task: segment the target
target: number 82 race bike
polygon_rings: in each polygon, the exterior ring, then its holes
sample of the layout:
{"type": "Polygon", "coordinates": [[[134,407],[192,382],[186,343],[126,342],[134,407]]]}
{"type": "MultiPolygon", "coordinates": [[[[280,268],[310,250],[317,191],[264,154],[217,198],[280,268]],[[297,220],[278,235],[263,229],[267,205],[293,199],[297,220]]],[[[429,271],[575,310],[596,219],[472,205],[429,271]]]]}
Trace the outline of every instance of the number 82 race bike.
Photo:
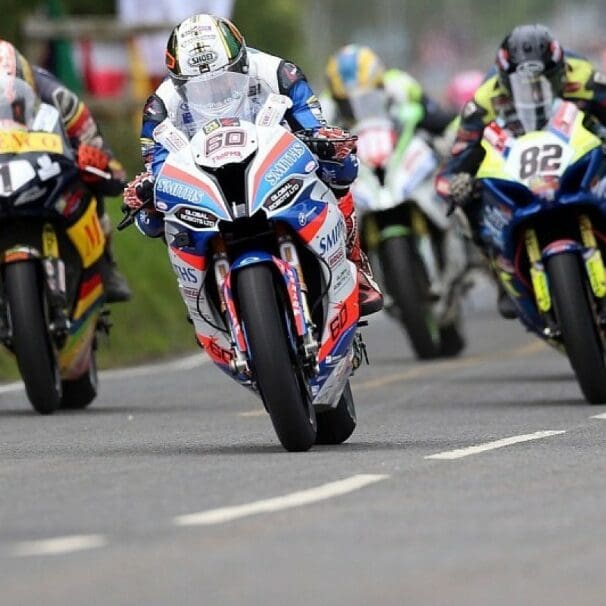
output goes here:
{"type": "Polygon", "coordinates": [[[592,403],[606,403],[606,360],[605,356],[606,298],[606,273],[603,258],[606,247],[606,161],[600,139],[584,126],[585,115],[572,103],[556,100],[552,105],[552,114],[543,128],[527,128],[525,134],[516,138],[495,123],[485,129],[482,144],[486,154],[477,175],[482,185],[482,201],[479,219],[482,239],[489,253],[493,267],[501,283],[516,305],[518,316],[527,328],[567,355],[585,398],[592,403]]]}

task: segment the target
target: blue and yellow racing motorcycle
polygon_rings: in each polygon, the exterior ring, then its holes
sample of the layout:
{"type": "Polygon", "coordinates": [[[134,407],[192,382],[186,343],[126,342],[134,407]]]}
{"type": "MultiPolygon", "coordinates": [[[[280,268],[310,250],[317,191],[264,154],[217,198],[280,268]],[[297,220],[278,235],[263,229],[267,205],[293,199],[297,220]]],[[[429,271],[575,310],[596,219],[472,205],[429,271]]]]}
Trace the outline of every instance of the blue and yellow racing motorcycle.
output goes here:
{"type": "Polygon", "coordinates": [[[606,161],[601,139],[586,127],[585,114],[571,103],[556,99],[545,116],[543,128],[527,129],[522,136],[514,137],[510,132],[494,123],[485,129],[482,145],[486,153],[477,175],[482,187],[482,200],[479,219],[480,236],[500,282],[515,303],[519,318],[527,328],[567,355],[585,397],[589,403],[606,403],[606,360],[605,356],[606,298],[606,273],[603,259],[606,248],[606,161]]]}

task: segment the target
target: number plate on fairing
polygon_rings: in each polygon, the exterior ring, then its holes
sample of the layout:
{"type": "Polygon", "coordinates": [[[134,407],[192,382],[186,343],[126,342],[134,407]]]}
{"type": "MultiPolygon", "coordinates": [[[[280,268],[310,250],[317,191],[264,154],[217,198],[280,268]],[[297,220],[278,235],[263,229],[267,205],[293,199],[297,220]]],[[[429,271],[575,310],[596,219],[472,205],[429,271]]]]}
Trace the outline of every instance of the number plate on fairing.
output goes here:
{"type": "Polygon", "coordinates": [[[547,177],[557,178],[561,177],[573,157],[574,150],[560,138],[549,132],[538,132],[526,136],[516,141],[511,150],[507,159],[505,167],[506,172],[520,181],[532,190],[533,182],[539,180],[543,181],[547,177]]]}
{"type": "Polygon", "coordinates": [[[5,197],[10,196],[30,181],[36,177],[36,172],[28,160],[14,160],[7,163],[0,163],[0,196],[5,197]]]}
{"type": "Polygon", "coordinates": [[[224,118],[211,121],[192,139],[192,150],[196,163],[201,166],[216,168],[232,163],[240,163],[253,153],[257,148],[256,128],[252,123],[242,122],[237,118],[229,119],[224,118]]]}

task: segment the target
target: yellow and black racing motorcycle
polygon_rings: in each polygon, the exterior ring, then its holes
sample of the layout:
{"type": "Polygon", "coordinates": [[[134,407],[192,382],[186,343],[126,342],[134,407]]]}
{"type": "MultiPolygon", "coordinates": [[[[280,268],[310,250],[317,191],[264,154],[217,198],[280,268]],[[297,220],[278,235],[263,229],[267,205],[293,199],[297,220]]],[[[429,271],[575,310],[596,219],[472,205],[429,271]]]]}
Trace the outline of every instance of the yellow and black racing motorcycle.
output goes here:
{"type": "Polygon", "coordinates": [[[105,240],[98,217],[96,199],[80,182],[77,166],[58,111],[52,106],[42,103],[32,88],[24,80],[0,78],[0,340],[15,356],[31,404],[38,413],[49,414],[59,407],[84,408],[95,398],[97,393],[97,376],[95,360],[96,337],[99,330],[108,330],[103,309],[104,293],[99,267],[105,240]]]}

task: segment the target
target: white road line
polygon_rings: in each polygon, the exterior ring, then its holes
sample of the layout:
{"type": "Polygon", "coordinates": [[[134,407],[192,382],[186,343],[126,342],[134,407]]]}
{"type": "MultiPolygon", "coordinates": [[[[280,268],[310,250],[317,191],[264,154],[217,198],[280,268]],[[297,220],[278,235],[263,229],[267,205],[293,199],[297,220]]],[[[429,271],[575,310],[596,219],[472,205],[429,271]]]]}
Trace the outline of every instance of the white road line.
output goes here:
{"type": "Polygon", "coordinates": [[[606,420],[606,413],[600,413],[602,414],[595,415],[590,417],[590,418],[595,419],[599,419],[606,420]]]}
{"type": "Polygon", "coordinates": [[[549,430],[545,431],[539,431],[534,433],[515,436],[464,448],[439,453],[430,455],[423,457],[426,459],[451,460],[460,458],[508,446],[515,444],[544,438],[565,433],[565,430],[549,430]]]}
{"type": "Polygon", "coordinates": [[[173,519],[173,523],[178,526],[211,525],[220,524],[244,517],[265,513],[269,513],[302,506],[346,494],[382,480],[387,479],[389,475],[379,474],[358,474],[342,480],[329,483],[313,488],[269,499],[257,501],[242,505],[215,509],[202,512],[179,516],[173,519]]]}
{"type": "Polygon", "coordinates": [[[39,540],[19,542],[12,551],[12,555],[18,557],[62,555],[89,549],[102,547],[108,544],[107,539],[101,535],[92,534],[94,535],[75,535],[39,540]]]}
{"type": "MultiPolygon", "coordinates": [[[[152,375],[160,373],[168,373],[194,369],[202,366],[208,363],[210,360],[201,353],[197,353],[180,359],[138,366],[102,371],[100,373],[101,379],[109,380],[133,378],[152,375]]],[[[24,391],[24,386],[22,382],[15,382],[2,385],[0,385],[0,394],[13,393],[24,391]]]]}
{"type": "Polygon", "coordinates": [[[110,379],[116,379],[138,377],[151,375],[159,373],[180,371],[187,370],[202,366],[209,362],[208,358],[201,352],[180,359],[163,362],[157,362],[150,364],[120,369],[107,370],[100,373],[101,378],[110,379]]]}
{"type": "Polygon", "coordinates": [[[16,382],[0,385],[0,394],[9,393],[13,393],[17,392],[22,391],[24,387],[22,382],[16,382]]]}

